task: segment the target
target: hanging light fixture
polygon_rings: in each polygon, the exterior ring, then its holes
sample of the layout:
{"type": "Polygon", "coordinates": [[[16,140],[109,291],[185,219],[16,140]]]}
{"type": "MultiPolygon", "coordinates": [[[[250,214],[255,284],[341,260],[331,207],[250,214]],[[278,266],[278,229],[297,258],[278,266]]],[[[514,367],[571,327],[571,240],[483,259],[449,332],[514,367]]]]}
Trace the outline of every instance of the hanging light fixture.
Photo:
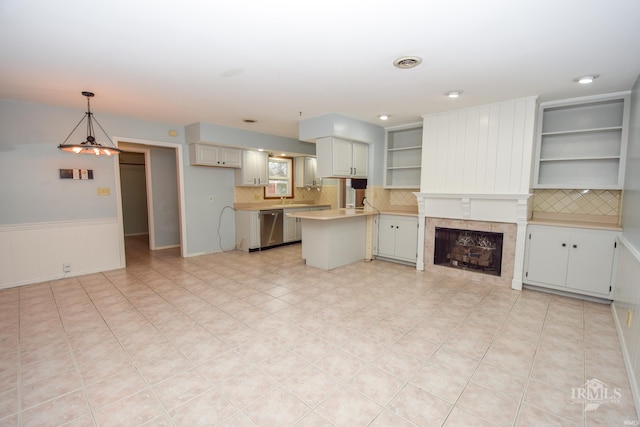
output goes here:
{"type": "Polygon", "coordinates": [[[123,152],[113,145],[109,136],[99,123],[94,117],[90,110],[90,99],[95,94],[91,92],[83,91],[81,94],[87,98],[87,111],[84,116],[67,137],[61,145],[57,146],[60,150],[77,154],[93,154],[97,156],[101,155],[105,155],[109,156],[123,152]],[[79,144],[65,144],[86,118],[87,122],[87,136],[85,141],[79,144]],[[110,145],[103,145],[96,141],[93,124],[94,120],[107,139],[107,140],[110,145]]]}

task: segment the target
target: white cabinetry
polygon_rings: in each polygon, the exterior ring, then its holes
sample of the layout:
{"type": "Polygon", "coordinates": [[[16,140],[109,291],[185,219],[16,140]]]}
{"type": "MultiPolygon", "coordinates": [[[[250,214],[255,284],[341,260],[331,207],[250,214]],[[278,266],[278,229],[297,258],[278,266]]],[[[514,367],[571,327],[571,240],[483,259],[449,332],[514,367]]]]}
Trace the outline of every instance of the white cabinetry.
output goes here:
{"type": "Polygon", "coordinates": [[[317,172],[317,159],[314,157],[295,157],[295,187],[301,187],[314,188],[321,187],[321,178],[318,177],[317,172]]]}
{"type": "Polygon", "coordinates": [[[548,102],[540,104],[540,113],[533,184],[534,188],[564,188],[621,189],[623,184],[629,117],[629,96],[626,92],[602,96],[597,96],[561,101],[548,102]]]}
{"type": "Polygon", "coordinates": [[[376,219],[377,225],[377,238],[374,247],[374,254],[379,257],[402,261],[416,264],[417,258],[418,224],[418,218],[413,216],[391,215],[382,214],[376,219]]]}
{"type": "Polygon", "coordinates": [[[260,248],[260,222],[259,211],[242,211],[238,210],[235,214],[235,232],[236,248],[243,251],[247,252],[252,250],[256,250],[260,248]]]}
{"type": "Polygon", "coordinates": [[[239,168],[242,166],[241,149],[229,147],[218,146],[207,144],[197,143],[189,144],[189,149],[190,165],[213,166],[235,168],[239,168]]]}
{"type": "Polygon", "coordinates": [[[301,241],[301,219],[294,217],[289,217],[285,214],[289,213],[313,210],[309,208],[292,208],[290,209],[284,209],[284,231],[283,240],[285,243],[297,241],[301,241]]]}
{"type": "Polygon", "coordinates": [[[327,206],[323,206],[319,207],[291,208],[284,208],[284,224],[283,239],[284,243],[300,241],[302,237],[302,218],[290,217],[286,215],[288,213],[308,211],[325,210],[330,208],[327,206]]]}
{"type": "Polygon", "coordinates": [[[407,189],[420,189],[422,153],[422,138],[423,128],[421,123],[416,124],[387,128],[386,132],[385,159],[385,167],[384,188],[407,189]]]}
{"type": "Polygon", "coordinates": [[[536,225],[529,225],[527,229],[527,240],[525,254],[525,271],[523,283],[563,291],[609,299],[613,297],[612,284],[613,266],[617,251],[616,237],[619,233],[615,231],[536,225]]]}
{"type": "Polygon", "coordinates": [[[235,171],[235,186],[259,186],[264,187],[268,185],[268,155],[266,152],[262,152],[250,150],[242,150],[242,168],[235,171]]]}
{"type": "Polygon", "coordinates": [[[321,177],[367,178],[368,174],[368,145],[364,143],[346,140],[334,137],[324,137],[316,140],[317,170],[317,175],[321,177]]]}

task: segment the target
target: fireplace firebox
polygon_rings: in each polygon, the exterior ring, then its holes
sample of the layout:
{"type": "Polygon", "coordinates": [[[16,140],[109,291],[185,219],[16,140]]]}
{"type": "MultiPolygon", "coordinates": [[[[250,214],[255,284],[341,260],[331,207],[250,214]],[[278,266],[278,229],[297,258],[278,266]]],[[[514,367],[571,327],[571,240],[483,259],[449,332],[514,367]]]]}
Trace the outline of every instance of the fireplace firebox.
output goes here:
{"type": "Polygon", "coordinates": [[[496,276],[501,276],[501,272],[503,245],[503,233],[489,232],[436,227],[435,232],[434,264],[458,269],[469,270],[496,276]]]}

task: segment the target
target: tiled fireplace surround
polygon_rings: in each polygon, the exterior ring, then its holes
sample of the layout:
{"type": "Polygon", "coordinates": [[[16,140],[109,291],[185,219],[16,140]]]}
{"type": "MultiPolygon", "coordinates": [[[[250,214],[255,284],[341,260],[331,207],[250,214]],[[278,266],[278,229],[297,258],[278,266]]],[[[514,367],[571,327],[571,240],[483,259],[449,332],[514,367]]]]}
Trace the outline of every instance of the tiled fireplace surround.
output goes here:
{"type": "Polygon", "coordinates": [[[517,290],[522,290],[522,274],[527,220],[529,216],[529,194],[517,195],[415,193],[418,200],[419,227],[418,258],[418,269],[442,273],[451,276],[457,276],[510,287],[517,290]],[[485,231],[503,233],[502,276],[491,276],[473,271],[450,268],[433,264],[436,226],[466,230],[485,231]]]}

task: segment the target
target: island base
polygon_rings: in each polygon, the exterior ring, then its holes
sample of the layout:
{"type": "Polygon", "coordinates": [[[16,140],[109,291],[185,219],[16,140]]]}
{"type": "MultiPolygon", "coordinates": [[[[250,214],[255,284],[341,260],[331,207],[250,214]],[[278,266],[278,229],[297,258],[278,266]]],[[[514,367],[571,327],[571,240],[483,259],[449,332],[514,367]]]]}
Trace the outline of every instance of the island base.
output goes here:
{"type": "Polygon", "coordinates": [[[346,217],[339,220],[327,221],[308,219],[302,218],[302,258],[305,259],[307,265],[325,270],[329,270],[359,261],[365,260],[366,230],[366,216],[346,217]]]}

